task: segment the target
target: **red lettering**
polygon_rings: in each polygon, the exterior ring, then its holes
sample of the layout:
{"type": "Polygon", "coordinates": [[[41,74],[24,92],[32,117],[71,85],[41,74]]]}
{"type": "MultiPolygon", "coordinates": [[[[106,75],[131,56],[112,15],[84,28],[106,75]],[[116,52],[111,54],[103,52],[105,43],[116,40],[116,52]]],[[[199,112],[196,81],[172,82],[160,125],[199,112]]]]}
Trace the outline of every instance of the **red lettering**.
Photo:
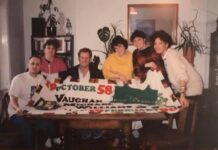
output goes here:
{"type": "Polygon", "coordinates": [[[104,93],[104,89],[105,85],[99,85],[97,89],[97,94],[103,94],[104,93]]]}

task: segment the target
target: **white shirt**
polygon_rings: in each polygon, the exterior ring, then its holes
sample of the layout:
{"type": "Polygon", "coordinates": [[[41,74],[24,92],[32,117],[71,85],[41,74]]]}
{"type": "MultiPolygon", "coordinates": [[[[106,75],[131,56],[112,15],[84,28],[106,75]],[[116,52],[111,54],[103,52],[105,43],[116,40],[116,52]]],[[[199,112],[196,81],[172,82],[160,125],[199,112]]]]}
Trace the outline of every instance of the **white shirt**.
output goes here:
{"type": "MultiPolygon", "coordinates": [[[[19,74],[13,78],[9,91],[9,95],[14,95],[12,96],[18,97],[18,103],[20,108],[22,109],[26,106],[33,95],[36,87],[41,84],[44,84],[45,80],[41,74],[37,75],[36,77],[32,77],[29,73],[30,72],[25,72],[20,74],[19,74]]],[[[15,111],[9,103],[9,105],[8,110],[10,118],[13,114],[17,113],[15,111]]]]}
{"type": "Polygon", "coordinates": [[[79,82],[89,82],[90,78],[90,72],[88,69],[88,71],[85,75],[84,77],[83,73],[79,70],[81,69],[78,69],[79,75],[79,82]]]}
{"type": "Polygon", "coordinates": [[[174,49],[169,48],[165,54],[166,55],[162,56],[169,79],[172,85],[172,87],[175,91],[179,92],[180,87],[179,86],[179,81],[182,80],[186,82],[187,83],[186,90],[186,95],[189,96],[201,95],[202,93],[203,88],[203,84],[202,80],[200,76],[193,66],[177,51],[174,49]]]}

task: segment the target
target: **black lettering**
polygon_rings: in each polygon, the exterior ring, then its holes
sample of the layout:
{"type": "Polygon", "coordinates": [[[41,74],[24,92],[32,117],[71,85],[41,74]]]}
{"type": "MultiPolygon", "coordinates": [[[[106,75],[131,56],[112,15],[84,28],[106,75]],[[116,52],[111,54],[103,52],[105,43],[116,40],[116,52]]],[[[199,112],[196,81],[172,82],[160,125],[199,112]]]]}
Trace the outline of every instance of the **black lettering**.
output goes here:
{"type": "Polygon", "coordinates": [[[76,98],[75,101],[77,103],[81,102],[81,99],[80,98],[76,98]]]}
{"type": "Polygon", "coordinates": [[[57,102],[61,102],[62,98],[63,100],[64,94],[60,94],[62,95],[55,95],[57,102]]]}
{"type": "Polygon", "coordinates": [[[62,100],[62,102],[68,102],[68,98],[65,96],[62,100]]]}
{"type": "Polygon", "coordinates": [[[88,99],[86,98],[82,98],[82,102],[84,103],[88,103],[88,99]]]}
{"type": "Polygon", "coordinates": [[[67,85],[68,90],[71,90],[71,86],[73,85],[67,85]]]}
{"type": "Polygon", "coordinates": [[[92,99],[88,102],[91,103],[95,103],[95,100],[92,99]]]}
{"type": "Polygon", "coordinates": [[[89,86],[85,86],[85,91],[89,91],[89,86]]]}
{"type": "Polygon", "coordinates": [[[77,91],[78,89],[78,85],[73,85],[72,87],[74,91],[77,91]]]}
{"type": "Polygon", "coordinates": [[[95,92],[96,90],[95,91],[95,86],[91,86],[90,88],[90,92],[95,92]]]}
{"type": "Polygon", "coordinates": [[[96,103],[102,103],[102,100],[96,100],[96,103]]]}
{"type": "Polygon", "coordinates": [[[82,85],[79,86],[79,91],[84,91],[84,86],[82,85]]]}
{"type": "Polygon", "coordinates": [[[68,101],[70,102],[74,102],[74,97],[69,97],[68,101]]]}

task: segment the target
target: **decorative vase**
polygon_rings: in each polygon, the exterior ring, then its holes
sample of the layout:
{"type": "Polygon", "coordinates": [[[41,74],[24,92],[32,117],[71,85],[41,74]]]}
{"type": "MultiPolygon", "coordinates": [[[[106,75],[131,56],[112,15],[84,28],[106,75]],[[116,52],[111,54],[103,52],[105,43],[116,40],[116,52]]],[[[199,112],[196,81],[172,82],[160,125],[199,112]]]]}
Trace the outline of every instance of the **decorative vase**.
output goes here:
{"type": "Polygon", "coordinates": [[[183,50],[183,55],[189,63],[193,65],[194,66],[195,51],[193,48],[194,47],[189,46],[188,47],[184,47],[183,50]]]}
{"type": "Polygon", "coordinates": [[[44,37],[45,36],[45,32],[46,24],[45,18],[32,18],[32,36],[39,37],[44,37]]]}
{"type": "Polygon", "coordinates": [[[52,37],[56,36],[56,30],[57,30],[55,26],[49,26],[51,27],[47,27],[47,36],[51,36],[52,37]]]}

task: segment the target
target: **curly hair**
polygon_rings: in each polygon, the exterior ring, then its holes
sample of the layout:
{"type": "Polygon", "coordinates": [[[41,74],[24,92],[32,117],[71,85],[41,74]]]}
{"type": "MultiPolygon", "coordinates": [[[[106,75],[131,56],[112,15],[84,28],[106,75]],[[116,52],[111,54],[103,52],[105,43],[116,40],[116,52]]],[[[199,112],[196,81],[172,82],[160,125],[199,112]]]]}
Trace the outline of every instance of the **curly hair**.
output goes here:
{"type": "Polygon", "coordinates": [[[147,36],[144,32],[139,30],[135,30],[132,34],[130,38],[130,39],[132,43],[133,41],[136,37],[140,37],[147,40],[147,36]]]}
{"type": "Polygon", "coordinates": [[[160,30],[155,32],[151,35],[150,40],[152,45],[154,45],[154,42],[156,38],[160,38],[160,40],[168,44],[168,48],[171,47],[172,43],[173,44],[172,38],[168,33],[163,30],[160,30]]]}
{"type": "Polygon", "coordinates": [[[54,38],[47,40],[45,44],[43,45],[43,49],[45,49],[47,45],[52,45],[55,49],[56,51],[60,46],[60,44],[58,40],[54,38]]]}
{"type": "Polygon", "coordinates": [[[111,46],[114,50],[114,47],[120,44],[122,44],[125,48],[126,50],[128,48],[128,44],[127,40],[120,36],[116,36],[112,41],[111,46]]]}

